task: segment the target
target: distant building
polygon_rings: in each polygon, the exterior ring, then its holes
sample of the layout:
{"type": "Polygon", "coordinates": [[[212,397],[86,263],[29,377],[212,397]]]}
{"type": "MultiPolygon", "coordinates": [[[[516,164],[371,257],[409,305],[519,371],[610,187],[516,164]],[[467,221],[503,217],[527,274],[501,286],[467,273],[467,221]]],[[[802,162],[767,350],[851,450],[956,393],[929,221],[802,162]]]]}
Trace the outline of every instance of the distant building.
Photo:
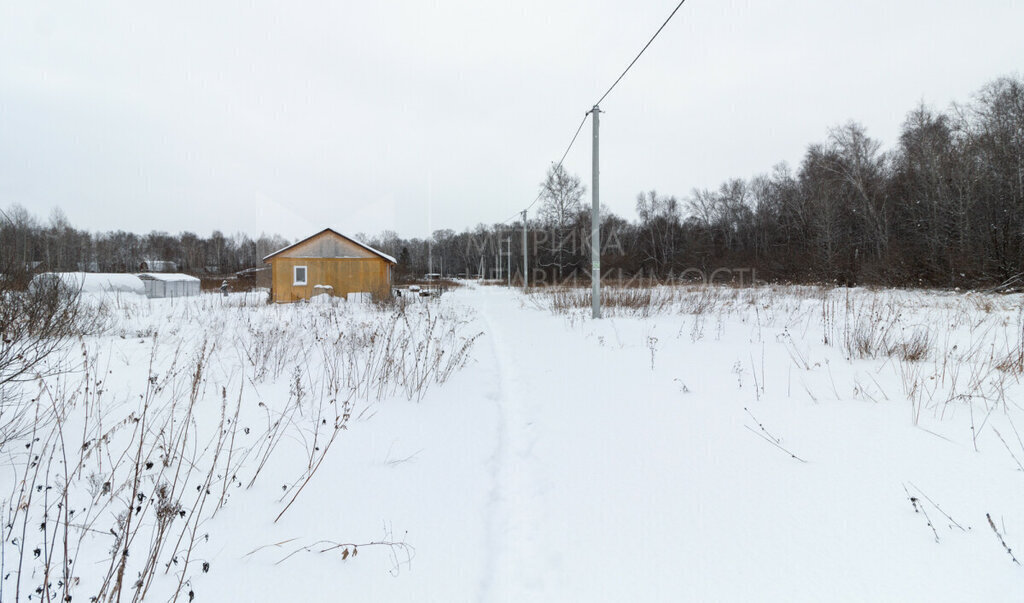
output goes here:
{"type": "Polygon", "coordinates": [[[160,260],[152,260],[146,259],[141,262],[139,266],[139,271],[146,273],[174,273],[178,271],[178,268],[176,263],[172,261],[160,260]]]}
{"type": "Polygon", "coordinates": [[[329,228],[265,257],[264,262],[270,264],[272,269],[271,296],[274,302],[285,303],[311,298],[315,293],[323,292],[347,298],[350,293],[369,293],[376,297],[387,297],[391,295],[392,269],[397,263],[394,258],[329,228]]]}
{"type": "Polygon", "coordinates": [[[145,295],[149,298],[169,298],[195,296],[200,294],[200,279],[189,275],[177,273],[143,273],[138,275],[145,288],[145,295]]]}

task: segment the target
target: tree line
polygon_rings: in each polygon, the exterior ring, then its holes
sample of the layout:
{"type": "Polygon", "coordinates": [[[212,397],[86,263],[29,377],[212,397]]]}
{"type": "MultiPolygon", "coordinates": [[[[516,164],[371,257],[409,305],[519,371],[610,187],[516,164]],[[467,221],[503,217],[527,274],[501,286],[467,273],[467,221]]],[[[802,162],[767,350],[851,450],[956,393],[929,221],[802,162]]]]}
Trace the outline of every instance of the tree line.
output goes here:
{"type": "MultiPolygon", "coordinates": [[[[887,150],[860,124],[852,121],[828,130],[824,140],[810,145],[797,167],[779,163],[768,172],[747,179],[733,178],[712,189],[696,189],[683,196],[647,191],[637,194],[632,220],[601,210],[602,271],[613,276],[669,278],[727,268],[755,271],[759,279],[774,281],[952,287],[977,287],[1019,282],[1024,272],[1024,78],[1000,77],[981,88],[970,101],[939,111],[922,104],[909,110],[894,146],[887,150]]],[[[182,272],[223,274],[261,265],[263,257],[289,243],[278,235],[225,237],[219,230],[204,238],[191,233],[138,235],[124,232],[90,233],[73,228],[59,210],[43,223],[17,205],[0,215],[0,251],[6,268],[40,262],[49,271],[136,271],[143,260],[172,260],[182,272]]],[[[404,238],[394,231],[358,238],[398,259],[398,278],[418,277],[428,273],[507,278],[509,268],[518,281],[523,271],[522,222],[478,226],[458,232],[445,228],[422,238],[404,238]]],[[[552,166],[540,187],[540,203],[526,224],[530,282],[551,282],[590,278],[590,211],[583,206],[586,186],[561,166],[552,166]]]]}
{"type": "Polygon", "coordinates": [[[94,233],[74,228],[60,209],[54,210],[48,221],[41,221],[18,204],[0,211],[0,270],[13,277],[30,277],[33,272],[45,271],[60,272],[140,272],[143,262],[164,261],[174,262],[178,271],[199,275],[223,275],[262,265],[262,257],[289,244],[282,236],[262,234],[254,240],[244,233],[226,237],[221,231],[214,231],[206,238],[187,231],[173,235],[165,232],[155,231],[142,235],[121,231],[94,233]]]}
{"type": "MultiPolygon", "coordinates": [[[[940,112],[921,103],[907,113],[894,148],[887,150],[860,124],[852,121],[829,130],[824,141],[810,144],[798,167],[780,163],[763,175],[728,180],[715,189],[696,189],[681,197],[650,191],[637,194],[634,221],[602,210],[602,272],[670,278],[696,272],[708,275],[718,268],[751,269],[762,279],[776,281],[947,287],[978,287],[1022,283],[1024,270],[1024,78],[1004,76],[982,87],[969,101],[940,112]]],[[[579,178],[554,165],[541,185],[541,207],[527,225],[531,279],[551,282],[588,274],[589,262],[590,211],[581,204],[586,191],[579,178]]],[[[428,253],[450,273],[497,273],[498,264],[510,247],[513,273],[522,272],[521,223],[478,227],[457,234],[449,230],[436,231],[430,240],[401,240],[392,232],[372,242],[395,254],[406,254],[411,272],[425,272],[428,253]]]]}

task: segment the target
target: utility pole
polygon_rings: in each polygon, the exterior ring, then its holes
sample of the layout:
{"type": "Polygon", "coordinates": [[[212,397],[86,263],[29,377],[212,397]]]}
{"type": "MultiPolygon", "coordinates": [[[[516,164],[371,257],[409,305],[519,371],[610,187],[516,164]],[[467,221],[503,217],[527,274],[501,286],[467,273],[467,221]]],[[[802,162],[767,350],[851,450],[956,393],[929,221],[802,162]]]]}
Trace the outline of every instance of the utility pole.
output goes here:
{"type": "Polygon", "coordinates": [[[510,288],[511,286],[511,238],[510,236],[506,238],[507,248],[507,265],[508,269],[507,276],[507,283],[510,288]]]}
{"type": "Polygon", "coordinates": [[[600,110],[598,105],[594,105],[590,113],[593,118],[592,175],[592,219],[591,250],[592,268],[591,272],[592,288],[592,319],[601,319],[600,281],[601,277],[600,254],[600,216],[599,193],[599,118],[600,110]]]}
{"type": "Polygon", "coordinates": [[[522,236],[523,258],[523,288],[526,289],[528,285],[528,271],[527,248],[527,210],[523,209],[522,213],[523,225],[522,236]]]}

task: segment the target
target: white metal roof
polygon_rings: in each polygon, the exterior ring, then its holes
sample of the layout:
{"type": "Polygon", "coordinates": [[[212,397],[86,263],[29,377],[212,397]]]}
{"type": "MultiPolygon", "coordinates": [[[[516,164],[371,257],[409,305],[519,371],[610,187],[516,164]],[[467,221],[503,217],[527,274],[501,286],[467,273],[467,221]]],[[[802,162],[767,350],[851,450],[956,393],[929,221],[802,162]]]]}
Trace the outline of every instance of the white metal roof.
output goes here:
{"type": "Polygon", "coordinates": [[[134,274],[118,273],[93,273],[77,272],[55,273],[50,272],[37,275],[33,278],[33,282],[55,278],[59,279],[67,285],[86,293],[119,292],[130,292],[144,294],[145,288],[141,279],[134,274]]]}
{"type": "Polygon", "coordinates": [[[142,279],[169,282],[180,282],[185,281],[200,282],[199,278],[187,274],[179,273],[141,273],[137,276],[142,279]]]}

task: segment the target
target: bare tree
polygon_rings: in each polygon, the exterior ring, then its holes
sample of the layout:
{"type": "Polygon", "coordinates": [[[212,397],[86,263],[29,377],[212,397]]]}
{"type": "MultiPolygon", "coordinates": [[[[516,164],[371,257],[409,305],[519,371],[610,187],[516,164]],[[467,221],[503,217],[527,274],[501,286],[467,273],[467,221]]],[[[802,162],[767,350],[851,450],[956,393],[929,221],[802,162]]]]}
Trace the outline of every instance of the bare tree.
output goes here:
{"type": "Polygon", "coordinates": [[[547,248],[554,257],[553,264],[556,268],[558,277],[560,280],[567,264],[566,240],[570,227],[578,217],[582,208],[581,201],[586,189],[577,175],[569,174],[562,165],[555,164],[550,167],[545,180],[541,185],[541,205],[539,212],[542,224],[551,230],[551,235],[547,248]]]}
{"type": "Polygon", "coordinates": [[[681,210],[678,200],[674,197],[662,197],[652,190],[647,193],[640,193],[637,197],[636,208],[640,221],[639,226],[642,234],[638,240],[638,250],[641,254],[644,262],[649,262],[651,268],[658,274],[664,274],[671,267],[672,263],[682,247],[681,210]]]}
{"type": "Polygon", "coordinates": [[[829,136],[830,148],[828,167],[838,175],[845,191],[843,196],[848,200],[859,218],[860,241],[873,252],[874,259],[883,259],[889,244],[889,199],[884,186],[886,174],[887,156],[880,152],[881,143],[867,136],[865,128],[856,122],[850,122],[841,127],[832,129],[829,136]]]}

